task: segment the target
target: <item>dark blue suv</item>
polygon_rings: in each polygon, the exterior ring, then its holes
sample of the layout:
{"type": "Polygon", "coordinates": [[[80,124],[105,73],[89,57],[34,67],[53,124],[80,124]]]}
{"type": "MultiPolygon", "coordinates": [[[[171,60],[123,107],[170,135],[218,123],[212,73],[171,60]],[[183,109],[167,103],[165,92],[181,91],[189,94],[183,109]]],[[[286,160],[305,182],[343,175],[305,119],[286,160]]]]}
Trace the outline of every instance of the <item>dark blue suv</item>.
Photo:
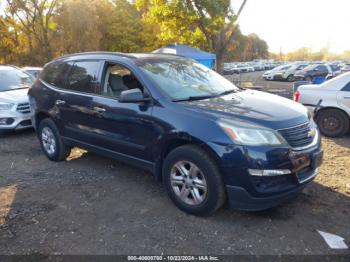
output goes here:
{"type": "Polygon", "coordinates": [[[76,54],[65,56],[48,63],[29,92],[31,104],[34,110],[34,123],[43,151],[50,160],[57,161],[65,160],[74,146],[115,158],[151,171],[157,179],[162,181],[171,199],[181,210],[196,215],[209,215],[222,206],[227,199],[230,207],[245,210],[261,210],[275,206],[297,194],[315,177],[322,160],[319,130],[305,107],[288,99],[262,92],[239,88],[218,74],[190,59],[172,55],[152,54],[125,54],[101,52],[76,54]]]}

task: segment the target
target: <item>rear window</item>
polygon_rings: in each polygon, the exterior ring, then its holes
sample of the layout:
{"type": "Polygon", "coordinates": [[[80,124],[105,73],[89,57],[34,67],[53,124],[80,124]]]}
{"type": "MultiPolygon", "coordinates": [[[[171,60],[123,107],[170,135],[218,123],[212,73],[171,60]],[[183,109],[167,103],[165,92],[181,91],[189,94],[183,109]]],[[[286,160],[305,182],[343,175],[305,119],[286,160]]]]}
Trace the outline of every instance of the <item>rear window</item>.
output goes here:
{"type": "Polygon", "coordinates": [[[71,65],[65,62],[56,62],[46,66],[40,75],[40,79],[54,86],[64,88],[65,76],[68,71],[71,65]]]}

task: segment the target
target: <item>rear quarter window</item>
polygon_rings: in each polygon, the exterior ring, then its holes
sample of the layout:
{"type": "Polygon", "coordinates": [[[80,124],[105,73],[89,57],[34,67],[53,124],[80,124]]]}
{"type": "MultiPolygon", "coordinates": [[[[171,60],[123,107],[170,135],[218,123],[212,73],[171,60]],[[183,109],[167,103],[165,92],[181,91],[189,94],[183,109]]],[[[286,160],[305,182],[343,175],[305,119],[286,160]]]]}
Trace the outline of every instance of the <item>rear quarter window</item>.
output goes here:
{"type": "Polygon", "coordinates": [[[41,73],[40,75],[40,79],[41,79],[47,83],[52,85],[58,87],[64,88],[65,80],[65,76],[69,69],[70,69],[71,65],[65,62],[58,62],[47,65],[41,73]]]}
{"type": "Polygon", "coordinates": [[[346,84],[342,89],[342,91],[345,91],[350,92],[350,82],[346,84]]]}

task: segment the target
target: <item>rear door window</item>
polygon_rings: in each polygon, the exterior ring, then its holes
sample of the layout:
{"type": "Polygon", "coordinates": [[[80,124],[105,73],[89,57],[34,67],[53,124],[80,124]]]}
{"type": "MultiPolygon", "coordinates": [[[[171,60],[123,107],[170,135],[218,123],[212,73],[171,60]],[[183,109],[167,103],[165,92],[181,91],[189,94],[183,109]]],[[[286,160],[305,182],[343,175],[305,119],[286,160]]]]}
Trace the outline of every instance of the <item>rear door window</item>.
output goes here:
{"type": "Polygon", "coordinates": [[[67,84],[67,89],[74,91],[82,92],[87,93],[98,93],[98,87],[99,85],[98,76],[101,64],[100,61],[82,61],[78,62],[75,62],[69,74],[67,84]]]}
{"type": "Polygon", "coordinates": [[[321,72],[327,72],[328,70],[326,66],[324,65],[319,65],[319,67],[318,65],[316,69],[321,72]]]}

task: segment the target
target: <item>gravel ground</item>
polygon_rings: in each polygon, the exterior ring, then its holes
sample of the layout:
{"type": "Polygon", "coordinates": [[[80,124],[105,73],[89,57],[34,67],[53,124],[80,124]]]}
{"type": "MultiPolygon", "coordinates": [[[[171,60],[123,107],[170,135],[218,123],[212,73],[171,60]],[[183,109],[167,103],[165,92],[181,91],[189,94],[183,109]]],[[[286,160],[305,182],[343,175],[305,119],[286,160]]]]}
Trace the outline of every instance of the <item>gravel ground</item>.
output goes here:
{"type": "MultiPolygon", "coordinates": [[[[323,139],[325,158],[318,177],[295,199],[277,208],[262,212],[243,212],[225,209],[208,218],[199,218],[185,214],[177,209],[167,197],[161,185],[154,180],[151,174],[119,162],[77,149],[73,151],[68,161],[59,163],[49,162],[40,151],[39,144],[32,130],[10,134],[0,140],[0,254],[139,254],[143,255],[148,254],[266,254],[270,255],[285,254],[349,254],[349,249],[341,250],[331,250],[316,230],[320,230],[342,236],[350,247],[350,136],[340,139],[323,139]]],[[[290,92],[290,83],[267,82],[259,80],[259,83],[269,85],[266,89],[284,89],[290,92]]]]}

